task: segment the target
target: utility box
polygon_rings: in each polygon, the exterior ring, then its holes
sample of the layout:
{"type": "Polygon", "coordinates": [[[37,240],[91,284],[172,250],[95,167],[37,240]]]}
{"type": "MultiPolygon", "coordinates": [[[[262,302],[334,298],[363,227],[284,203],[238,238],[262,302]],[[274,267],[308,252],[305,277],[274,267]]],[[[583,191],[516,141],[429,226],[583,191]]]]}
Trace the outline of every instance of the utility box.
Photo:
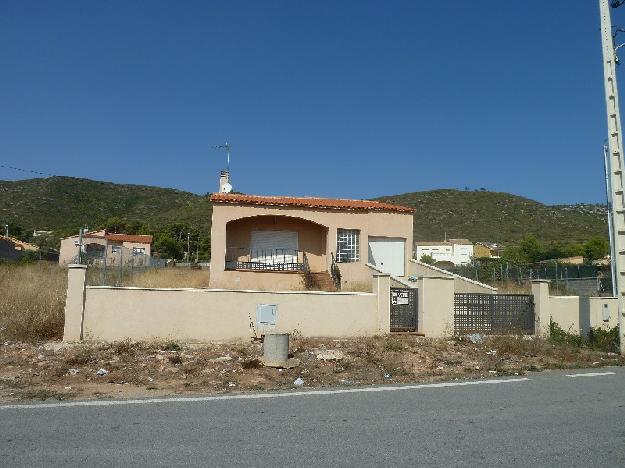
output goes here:
{"type": "Polygon", "coordinates": [[[602,309],[602,318],[604,322],[609,322],[610,318],[610,314],[609,305],[606,303],[604,303],[602,309]]]}
{"type": "Polygon", "coordinates": [[[257,325],[261,334],[265,334],[265,330],[272,330],[276,326],[277,320],[277,310],[278,306],[275,304],[258,304],[256,311],[256,319],[257,325]]]}

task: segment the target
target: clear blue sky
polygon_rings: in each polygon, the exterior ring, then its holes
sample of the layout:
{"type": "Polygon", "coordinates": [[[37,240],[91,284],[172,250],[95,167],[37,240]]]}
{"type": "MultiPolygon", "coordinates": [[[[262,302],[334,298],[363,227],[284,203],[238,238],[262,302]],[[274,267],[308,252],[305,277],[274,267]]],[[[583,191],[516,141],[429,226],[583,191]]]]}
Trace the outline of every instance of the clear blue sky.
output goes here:
{"type": "MultiPolygon", "coordinates": [[[[35,2],[2,0],[0,10],[0,163],[62,175],[178,188],[198,193],[214,191],[225,157],[210,147],[228,139],[233,145],[232,175],[235,189],[248,193],[310,195],[362,198],[438,188],[479,188],[516,193],[548,203],[604,201],[602,146],[605,128],[598,4],[593,0],[467,1],[191,1],[89,1],[35,2]]],[[[31,176],[0,168],[0,179],[17,179],[31,176]]],[[[625,7],[613,11],[613,21],[625,25],[625,7]]]]}

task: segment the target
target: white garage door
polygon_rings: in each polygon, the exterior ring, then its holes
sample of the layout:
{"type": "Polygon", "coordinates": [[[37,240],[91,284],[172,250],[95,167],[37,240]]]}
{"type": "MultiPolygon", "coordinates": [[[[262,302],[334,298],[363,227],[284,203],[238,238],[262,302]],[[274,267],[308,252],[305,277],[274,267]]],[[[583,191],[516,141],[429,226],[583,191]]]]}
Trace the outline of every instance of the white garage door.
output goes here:
{"type": "Polygon", "coordinates": [[[291,231],[280,231],[260,230],[251,232],[251,261],[268,264],[285,263],[293,263],[297,262],[298,239],[298,233],[291,231]]]}
{"type": "Polygon", "coordinates": [[[404,276],[405,243],[405,239],[398,238],[376,237],[369,237],[369,262],[385,273],[395,276],[404,276]]]}

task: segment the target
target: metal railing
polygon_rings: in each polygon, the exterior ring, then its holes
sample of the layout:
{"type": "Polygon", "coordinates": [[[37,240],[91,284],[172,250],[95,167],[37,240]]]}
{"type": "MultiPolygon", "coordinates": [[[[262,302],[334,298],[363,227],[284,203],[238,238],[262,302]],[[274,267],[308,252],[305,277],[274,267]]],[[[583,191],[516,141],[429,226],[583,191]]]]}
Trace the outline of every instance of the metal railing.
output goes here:
{"type": "Polygon", "coordinates": [[[338,265],[335,260],[334,253],[331,253],[331,257],[332,261],[330,271],[332,279],[337,290],[340,290],[341,286],[341,274],[340,269],[338,265]]]}
{"type": "Polygon", "coordinates": [[[252,251],[245,248],[232,247],[226,250],[226,257],[225,266],[226,270],[246,270],[269,271],[305,271],[304,259],[305,255],[303,251],[291,249],[259,249],[252,251]]]}

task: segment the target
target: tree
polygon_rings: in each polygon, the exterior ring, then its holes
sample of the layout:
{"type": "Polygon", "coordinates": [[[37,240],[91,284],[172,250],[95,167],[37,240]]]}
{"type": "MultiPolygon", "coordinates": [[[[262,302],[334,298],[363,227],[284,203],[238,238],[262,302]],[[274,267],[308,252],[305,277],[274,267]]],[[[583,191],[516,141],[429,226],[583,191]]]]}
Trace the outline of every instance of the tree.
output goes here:
{"type": "Polygon", "coordinates": [[[519,247],[522,254],[526,263],[535,263],[543,259],[544,259],[545,250],[543,246],[534,235],[528,235],[521,241],[519,247]]]}
{"type": "Polygon", "coordinates": [[[608,254],[610,247],[608,241],[601,237],[597,236],[592,238],[584,244],[585,256],[585,261],[590,262],[603,258],[608,254]]]}
{"type": "Polygon", "coordinates": [[[423,254],[420,259],[420,261],[429,265],[433,265],[435,262],[434,258],[431,255],[423,254]]]}
{"type": "Polygon", "coordinates": [[[512,264],[519,265],[526,264],[527,262],[525,257],[519,246],[509,246],[504,249],[501,255],[501,259],[512,264]]]}
{"type": "Polygon", "coordinates": [[[155,252],[159,254],[162,258],[181,259],[183,255],[184,250],[182,244],[179,240],[173,238],[167,234],[160,234],[157,238],[153,246],[155,252]]]}

